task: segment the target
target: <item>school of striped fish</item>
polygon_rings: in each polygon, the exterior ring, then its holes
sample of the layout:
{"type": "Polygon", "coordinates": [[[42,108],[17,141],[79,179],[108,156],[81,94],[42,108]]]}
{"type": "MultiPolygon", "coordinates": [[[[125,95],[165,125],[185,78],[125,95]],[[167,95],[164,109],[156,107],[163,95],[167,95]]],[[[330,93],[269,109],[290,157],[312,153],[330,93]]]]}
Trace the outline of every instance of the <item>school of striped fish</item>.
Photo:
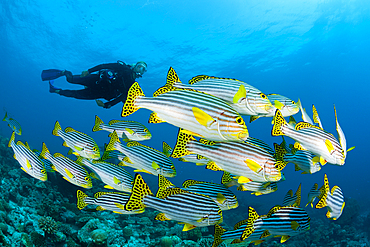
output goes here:
{"type": "MultiPolygon", "coordinates": [[[[355,147],[347,148],[345,136],[339,124],[335,107],[334,108],[338,139],[331,133],[324,130],[316,108],[312,106],[313,120],[309,117],[300,100],[296,102],[282,95],[276,94],[266,94],[245,82],[235,79],[201,75],[193,77],[188,84],[183,84],[173,68],[169,68],[166,84],[158,89],[151,97],[146,96],[137,81],[129,88],[127,99],[123,106],[121,116],[126,117],[143,108],[151,111],[148,123],[167,123],[179,128],[175,146],[171,147],[164,141],[162,151],[144,145],[140,142],[153,138],[148,128],[136,121],[110,120],[107,125],[96,115],[92,131],[109,131],[110,142],[101,150],[93,138],[70,127],[63,129],[57,120],[51,134],[63,138],[63,146],[70,148],[68,154],[77,158],[69,158],[59,153],[51,154],[44,142],[41,151],[32,150],[26,142],[15,141],[15,137],[22,134],[20,124],[6,113],[4,119],[13,131],[8,146],[13,149],[15,158],[24,172],[41,181],[47,181],[47,172],[57,172],[68,182],[85,189],[93,188],[93,179],[101,181],[109,192],[98,192],[91,197],[81,190],[77,190],[77,207],[81,210],[89,206],[94,206],[96,210],[107,210],[120,214],[141,214],[149,207],[160,212],[154,219],[161,221],[174,220],[184,225],[183,232],[196,228],[214,225],[215,231],[213,247],[220,245],[224,240],[232,239],[232,243],[246,242],[257,244],[278,237],[282,243],[293,237],[310,229],[310,218],[305,210],[300,207],[301,199],[301,184],[296,192],[288,191],[281,204],[273,206],[266,214],[257,213],[254,208],[249,207],[248,218],[236,223],[233,229],[225,229],[219,224],[223,222],[223,211],[237,208],[239,204],[236,196],[229,187],[236,186],[238,191],[249,191],[257,197],[277,191],[279,182],[284,181],[283,170],[289,162],[295,165],[295,170],[307,174],[318,173],[325,164],[343,166],[348,152],[355,147]],[[170,178],[175,177],[177,173],[172,159],[192,163],[210,170],[224,172],[219,183],[189,179],[178,187],[170,182],[170,178]],[[249,124],[262,117],[272,117],[272,125],[271,136],[282,136],[282,142],[271,147],[266,143],[250,135],[243,116],[250,116],[249,124]],[[150,174],[158,177],[157,193],[155,195],[140,173],[150,174]],[[302,115],[302,121],[297,122],[293,116],[300,111],[302,115]],[[292,139],[295,143],[289,145],[284,137],[292,139]],[[125,169],[133,169],[134,177],[125,169]]],[[[307,205],[318,209],[327,207],[327,219],[337,220],[341,216],[345,204],[343,192],[339,186],[329,187],[328,177],[325,173],[322,187],[315,182],[309,193],[307,205]]]]}

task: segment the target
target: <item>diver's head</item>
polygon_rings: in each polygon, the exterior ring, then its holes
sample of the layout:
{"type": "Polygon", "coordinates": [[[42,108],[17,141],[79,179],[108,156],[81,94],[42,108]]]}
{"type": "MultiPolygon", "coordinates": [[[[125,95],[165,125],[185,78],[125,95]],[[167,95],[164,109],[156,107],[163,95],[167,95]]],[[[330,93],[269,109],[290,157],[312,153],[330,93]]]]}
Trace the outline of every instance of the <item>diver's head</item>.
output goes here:
{"type": "Polygon", "coordinates": [[[132,69],[135,74],[137,78],[142,77],[142,75],[147,71],[146,67],[147,69],[147,64],[145,62],[141,61],[138,62],[134,65],[132,69]]]}

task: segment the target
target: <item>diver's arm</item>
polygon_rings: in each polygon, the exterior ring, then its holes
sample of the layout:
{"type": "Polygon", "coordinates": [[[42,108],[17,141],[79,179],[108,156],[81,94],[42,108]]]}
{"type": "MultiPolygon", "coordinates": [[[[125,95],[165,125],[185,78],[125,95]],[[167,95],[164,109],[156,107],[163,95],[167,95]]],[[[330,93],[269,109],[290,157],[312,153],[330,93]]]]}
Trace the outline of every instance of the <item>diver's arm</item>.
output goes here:
{"type": "Polygon", "coordinates": [[[120,102],[125,100],[126,96],[126,94],[120,94],[119,96],[114,99],[110,101],[105,102],[103,107],[108,109],[109,108],[115,105],[120,102]]]}

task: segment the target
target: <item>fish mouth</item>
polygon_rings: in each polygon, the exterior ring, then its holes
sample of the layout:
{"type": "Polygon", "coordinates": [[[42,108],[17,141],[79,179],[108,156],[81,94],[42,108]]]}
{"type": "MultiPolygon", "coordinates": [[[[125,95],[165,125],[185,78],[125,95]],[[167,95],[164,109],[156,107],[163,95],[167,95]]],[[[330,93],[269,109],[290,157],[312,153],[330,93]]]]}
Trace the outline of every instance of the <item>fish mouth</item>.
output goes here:
{"type": "Polygon", "coordinates": [[[238,138],[243,141],[246,141],[247,140],[249,136],[249,132],[246,130],[244,131],[243,131],[238,134],[238,138]]]}

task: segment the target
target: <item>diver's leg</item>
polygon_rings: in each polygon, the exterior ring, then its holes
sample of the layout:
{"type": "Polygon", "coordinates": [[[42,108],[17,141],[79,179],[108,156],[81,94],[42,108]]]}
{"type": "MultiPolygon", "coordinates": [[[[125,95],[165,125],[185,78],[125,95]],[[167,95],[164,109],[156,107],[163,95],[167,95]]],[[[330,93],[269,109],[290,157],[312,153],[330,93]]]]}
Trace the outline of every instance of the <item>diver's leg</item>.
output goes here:
{"type": "Polygon", "coordinates": [[[96,84],[96,83],[100,78],[98,74],[90,74],[86,76],[82,77],[79,75],[72,75],[72,74],[67,76],[67,74],[66,73],[66,78],[69,83],[82,85],[87,86],[91,86],[96,84]]]}
{"type": "Polygon", "coordinates": [[[99,94],[98,96],[94,91],[89,88],[84,88],[86,89],[78,90],[59,90],[58,94],[66,97],[70,97],[78,99],[84,99],[89,100],[101,98],[99,94]]]}

